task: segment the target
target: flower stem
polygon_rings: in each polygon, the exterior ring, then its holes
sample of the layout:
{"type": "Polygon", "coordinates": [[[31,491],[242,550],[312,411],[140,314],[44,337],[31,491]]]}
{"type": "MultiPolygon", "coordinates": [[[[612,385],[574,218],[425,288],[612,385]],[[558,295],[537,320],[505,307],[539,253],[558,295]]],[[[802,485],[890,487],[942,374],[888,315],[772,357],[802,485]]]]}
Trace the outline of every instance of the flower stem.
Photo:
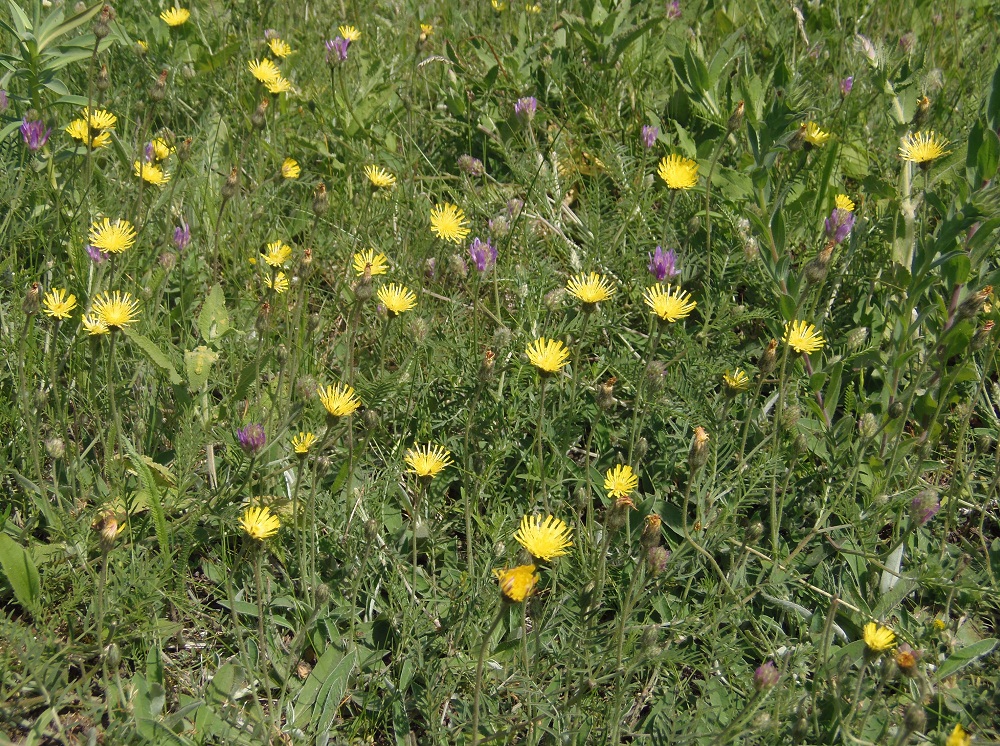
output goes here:
{"type": "Polygon", "coordinates": [[[482,676],[486,653],[492,636],[503,617],[506,610],[506,603],[503,603],[497,615],[485,635],[481,644],[477,661],[473,707],[472,746],[477,746],[479,739],[480,705],[481,700],[482,676]]]}
{"type": "Polygon", "coordinates": [[[543,426],[545,397],[547,378],[543,375],[540,380],[539,408],[538,413],[536,429],[536,438],[539,480],[539,487],[541,492],[544,509],[547,515],[550,511],[545,483],[543,446],[543,426]]]}

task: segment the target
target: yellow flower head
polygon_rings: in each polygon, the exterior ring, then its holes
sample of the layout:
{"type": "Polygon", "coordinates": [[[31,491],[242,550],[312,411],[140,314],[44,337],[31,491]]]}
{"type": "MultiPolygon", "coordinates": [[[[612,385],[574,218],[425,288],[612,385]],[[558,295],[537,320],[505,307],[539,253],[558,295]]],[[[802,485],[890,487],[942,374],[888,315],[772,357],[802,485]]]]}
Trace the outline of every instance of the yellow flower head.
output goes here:
{"type": "Polygon", "coordinates": [[[266,250],[262,255],[263,260],[270,266],[276,268],[282,266],[288,259],[292,252],[292,248],[284,243],[280,239],[267,244],[266,250]]]}
{"type": "Polygon", "coordinates": [[[115,291],[113,295],[107,292],[102,293],[93,300],[92,313],[94,318],[112,330],[120,330],[135,322],[139,313],[139,303],[127,292],[115,291]]]}
{"type": "Polygon", "coordinates": [[[435,206],[431,211],[430,216],[431,230],[441,239],[459,244],[466,238],[470,231],[467,226],[468,222],[463,211],[455,205],[450,203],[443,203],[435,206]]]}
{"type": "Polygon", "coordinates": [[[581,274],[570,279],[567,285],[568,292],[586,306],[592,306],[597,303],[608,300],[614,295],[615,291],[607,279],[596,273],[592,272],[588,274],[581,274]]]}
{"type": "Polygon", "coordinates": [[[285,273],[280,271],[274,276],[273,280],[270,276],[264,276],[264,284],[278,295],[285,293],[289,288],[289,281],[285,273]]]}
{"type": "Polygon", "coordinates": [[[542,9],[539,4],[535,4],[527,3],[525,6],[525,11],[529,13],[536,14],[540,14],[542,9]]]}
{"type": "Polygon", "coordinates": [[[431,36],[433,34],[434,28],[431,24],[420,24],[420,29],[422,33],[425,37],[431,36]]]}
{"type": "Polygon", "coordinates": [[[675,289],[672,285],[663,286],[659,283],[645,291],[644,298],[646,303],[661,321],[674,322],[680,319],[686,318],[697,305],[692,299],[689,293],[684,292],[678,285],[675,289]]]}
{"type": "Polygon", "coordinates": [[[538,368],[543,375],[550,375],[559,371],[569,363],[570,353],[562,341],[554,339],[548,340],[542,337],[535,340],[527,346],[525,352],[531,364],[538,368]]]}
{"type": "Polygon", "coordinates": [[[151,142],[153,156],[156,161],[163,161],[168,157],[172,151],[172,149],[165,139],[161,137],[157,137],[151,142]]]}
{"type": "Polygon", "coordinates": [[[85,330],[90,336],[105,335],[109,334],[110,330],[106,323],[96,317],[84,315],[82,318],[82,323],[85,330]]]}
{"type": "Polygon", "coordinates": [[[798,353],[811,354],[823,348],[825,344],[824,338],[814,325],[810,324],[803,320],[797,320],[786,323],[783,341],[787,343],[798,353]]]}
{"type": "Polygon", "coordinates": [[[511,601],[517,603],[523,602],[533,591],[540,578],[536,571],[535,565],[522,565],[511,569],[496,569],[492,572],[498,581],[500,589],[504,596],[511,601]]]}
{"type": "Polygon", "coordinates": [[[506,9],[507,5],[503,0],[491,0],[492,8],[497,12],[501,12],[506,9]]]}
{"type": "Polygon", "coordinates": [[[948,140],[938,136],[934,131],[911,133],[903,138],[899,150],[901,159],[915,163],[922,167],[927,168],[935,160],[952,152],[944,149],[948,146],[948,140]]]}
{"type": "Polygon", "coordinates": [[[668,188],[687,190],[695,186],[698,180],[698,164],[694,161],[676,154],[672,154],[661,159],[658,168],[658,174],[668,188]]]}
{"type": "Polygon", "coordinates": [[[614,468],[607,471],[604,483],[604,488],[610,497],[621,498],[626,498],[637,488],[639,480],[637,475],[633,471],[630,465],[617,464],[614,468]]]}
{"type": "Polygon", "coordinates": [[[89,234],[89,243],[95,248],[107,253],[122,253],[131,247],[135,242],[137,235],[135,230],[131,223],[123,219],[118,219],[113,222],[104,217],[103,221],[92,223],[89,234]]]}
{"type": "Polygon", "coordinates": [[[855,203],[850,198],[850,197],[844,194],[838,194],[835,198],[835,208],[847,211],[848,212],[853,212],[855,208],[855,203]]]}
{"type": "Polygon", "coordinates": [[[404,286],[394,283],[388,285],[384,285],[379,288],[377,292],[377,296],[389,312],[394,316],[410,310],[416,306],[416,295],[404,286]]]}
{"type": "Polygon", "coordinates": [[[364,171],[368,179],[374,187],[382,189],[390,189],[396,184],[396,177],[386,169],[374,164],[365,165],[364,171]]]}
{"type": "Polygon", "coordinates": [[[352,386],[345,384],[337,383],[331,386],[320,387],[317,392],[322,404],[331,417],[344,417],[352,414],[362,405],[352,386]]]}
{"type": "Polygon", "coordinates": [[[893,647],[895,640],[895,635],[893,631],[874,622],[867,623],[863,630],[863,638],[866,646],[872,653],[881,653],[893,647]]]}
{"type": "Polygon", "coordinates": [[[156,186],[162,186],[169,182],[170,177],[158,166],[151,163],[144,162],[140,160],[135,160],[133,166],[134,175],[140,177],[146,182],[156,186]]]}
{"type": "Polygon", "coordinates": [[[750,383],[748,375],[742,369],[736,369],[732,374],[727,370],[723,375],[723,384],[728,393],[734,394],[745,391],[748,389],[750,383]]]}
{"type": "Polygon", "coordinates": [[[830,133],[823,131],[813,120],[800,124],[800,131],[805,142],[812,146],[820,147],[826,143],[831,137],[830,133]]]}
{"type": "Polygon", "coordinates": [[[161,12],[160,17],[169,27],[177,27],[182,25],[188,21],[190,17],[190,11],[186,9],[177,7],[161,12]]]}
{"type": "Polygon", "coordinates": [[[317,441],[317,437],[312,432],[300,432],[292,439],[291,443],[293,450],[298,456],[304,456],[308,454],[310,450],[317,441]]]}
{"type": "Polygon", "coordinates": [[[250,71],[255,78],[262,83],[266,84],[275,82],[281,78],[280,70],[272,60],[268,59],[264,59],[259,61],[249,61],[248,66],[250,71]]]}
{"type": "Polygon", "coordinates": [[[75,296],[71,294],[67,295],[66,289],[53,289],[44,295],[42,303],[45,313],[49,316],[61,320],[69,319],[71,311],[77,306],[77,300],[75,296]]]}
{"type": "Polygon", "coordinates": [[[269,508],[265,507],[247,507],[240,519],[240,525],[250,538],[256,540],[268,539],[276,534],[280,527],[280,521],[278,517],[272,514],[269,508]]]}
{"type": "Polygon", "coordinates": [[[96,130],[90,128],[85,119],[75,119],[64,129],[71,137],[89,145],[93,149],[98,149],[107,146],[110,142],[110,133],[96,130]]]}
{"type": "Polygon", "coordinates": [[[85,107],[82,111],[81,117],[84,121],[93,130],[103,130],[114,129],[118,118],[114,114],[102,109],[97,109],[92,111],[85,107]]]}
{"type": "Polygon", "coordinates": [[[568,554],[568,547],[574,545],[570,539],[571,530],[562,520],[549,515],[544,520],[539,516],[522,516],[519,530],[515,533],[514,537],[531,556],[539,560],[548,561],[554,558],[568,554]]]}
{"type": "Polygon", "coordinates": [[[422,448],[418,445],[406,451],[404,458],[411,471],[421,478],[433,478],[445,468],[453,463],[449,451],[438,445],[433,445],[429,443],[422,448]]]}
{"type": "Polygon", "coordinates": [[[283,59],[292,53],[293,51],[288,43],[277,37],[273,37],[268,40],[268,45],[273,55],[281,59],[283,59]]]}
{"type": "Polygon", "coordinates": [[[265,82],[264,85],[271,94],[275,94],[286,93],[292,89],[291,83],[283,77],[280,76],[273,80],[265,82]]]}
{"type": "Polygon", "coordinates": [[[357,41],[361,38],[361,32],[355,27],[351,25],[342,25],[338,27],[338,31],[341,37],[350,42],[353,43],[357,41]]]}
{"type": "Polygon", "coordinates": [[[299,178],[301,171],[300,167],[297,161],[289,157],[284,160],[281,166],[281,173],[284,179],[295,179],[299,178]]]}
{"type": "Polygon", "coordinates": [[[376,253],[374,249],[369,249],[365,251],[353,254],[353,268],[358,276],[363,276],[368,270],[372,276],[386,274],[388,267],[388,261],[384,254],[380,253],[376,253]]]}
{"type": "Polygon", "coordinates": [[[956,724],[953,730],[946,741],[946,746],[971,746],[972,740],[971,736],[968,735],[961,724],[956,724]]]}

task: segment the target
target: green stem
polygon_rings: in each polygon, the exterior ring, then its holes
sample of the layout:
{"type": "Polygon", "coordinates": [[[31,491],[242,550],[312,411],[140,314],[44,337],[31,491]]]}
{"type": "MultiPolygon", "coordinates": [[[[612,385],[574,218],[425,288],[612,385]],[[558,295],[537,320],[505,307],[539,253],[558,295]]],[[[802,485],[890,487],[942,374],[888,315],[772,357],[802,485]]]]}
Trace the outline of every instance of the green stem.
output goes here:
{"type": "Polygon", "coordinates": [[[632,464],[632,458],[635,446],[638,442],[641,423],[640,411],[642,410],[642,401],[645,390],[645,385],[664,325],[656,321],[656,330],[650,332],[647,339],[646,364],[643,374],[636,386],[636,399],[634,405],[627,463],[632,464]]]}
{"type": "Polygon", "coordinates": [[[539,407],[536,425],[536,441],[538,465],[539,477],[539,487],[541,492],[544,510],[548,516],[550,512],[549,504],[545,484],[544,459],[543,438],[543,428],[545,396],[547,380],[547,376],[541,375],[540,380],[539,407]]]}
{"type": "Polygon", "coordinates": [[[473,707],[472,746],[477,746],[479,739],[480,705],[481,701],[482,677],[486,653],[491,639],[505,613],[507,606],[506,602],[503,602],[499,612],[486,633],[481,644],[477,661],[473,707]]]}

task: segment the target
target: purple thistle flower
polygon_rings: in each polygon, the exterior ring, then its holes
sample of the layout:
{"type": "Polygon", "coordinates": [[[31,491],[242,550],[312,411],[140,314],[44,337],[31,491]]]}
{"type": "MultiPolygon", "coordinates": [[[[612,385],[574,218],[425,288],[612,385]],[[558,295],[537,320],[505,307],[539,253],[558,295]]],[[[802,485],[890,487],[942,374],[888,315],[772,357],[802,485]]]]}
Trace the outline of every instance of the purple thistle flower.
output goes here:
{"type": "Polygon", "coordinates": [[[653,274],[657,281],[661,281],[672,278],[680,274],[680,270],[676,267],[677,257],[673,249],[669,249],[666,253],[662,250],[661,246],[657,246],[654,253],[648,254],[649,258],[648,270],[653,274]]]}
{"type": "Polygon", "coordinates": [[[530,96],[521,98],[515,103],[514,110],[515,114],[518,118],[529,122],[534,119],[537,109],[538,102],[535,97],[530,96]]]}
{"type": "Polygon", "coordinates": [[[153,162],[155,159],[155,149],[151,141],[145,145],[144,151],[144,157],[146,162],[149,163],[153,162]]]}
{"type": "Polygon", "coordinates": [[[477,270],[481,273],[494,266],[497,258],[497,250],[488,238],[486,243],[475,237],[469,247],[469,254],[477,270]]]}
{"type": "Polygon", "coordinates": [[[852,91],[854,79],[853,76],[849,76],[840,81],[840,92],[842,97],[846,97],[852,91]]]}
{"type": "Polygon", "coordinates": [[[263,425],[256,423],[251,423],[237,430],[237,439],[241,448],[249,455],[254,456],[263,448],[266,442],[266,434],[263,425]]]}
{"type": "Polygon", "coordinates": [[[485,168],[483,163],[478,159],[468,154],[463,154],[458,158],[457,163],[459,170],[473,177],[480,177],[485,175],[485,168]]]}
{"type": "Polygon", "coordinates": [[[191,237],[189,226],[182,218],[180,226],[175,227],[173,235],[173,243],[179,250],[183,251],[188,245],[190,243],[191,237]]]}
{"type": "Polygon", "coordinates": [[[931,489],[926,489],[917,494],[912,500],[910,508],[910,514],[911,520],[918,526],[923,526],[939,511],[941,506],[936,492],[931,489]]]}
{"type": "Polygon", "coordinates": [[[86,252],[92,261],[96,264],[101,264],[109,258],[109,254],[91,245],[87,245],[85,248],[86,252]]]}
{"type": "Polygon", "coordinates": [[[760,691],[771,688],[777,684],[780,677],[779,672],[772,662],[768,661],[757,668],[754,674],[754,686],[757,691],[760,691]]]}
{"type": "Polygon", "coordinates": [[[24,120],[19,128],[24,142],[30,151],[36,151],[45,145],[50,135],[51,129],[47,129],[42,121],[38,120],[30,121],[24,120]]]}
{"type": "Polygon", "coordinates": [[[675,20],[679,19],[681,15],[681,11],[679,3],[679,0],[673,0],[667,5],[666,18],[669,20],[675,20]]]}
{"type": "Polygon", "coordinates": [[[839,244],[847,238],[853,228],[855,221],[854,213],[840,208],[834,208],[830,215],[825,222],[825,230],[827,235],[835,244],[839,244]]]}
{"type": "Polygon", "coordinates": [[[326,42],[325,45],[327,51],[326,58],[327,63],[330,64],[346,61],[348,57],[348,49],[350,45],[350,41],[339,36],[334,39],[326,42]],[[331,58],[331,52],[335,56],[331,58]]]}
{"type": "Polygon", "coordinates": [[[659,128],[651,125],[643,125],[641,132],[641,139],[644,147],[648,149],[653,147],[659,134],[659,128]]]}

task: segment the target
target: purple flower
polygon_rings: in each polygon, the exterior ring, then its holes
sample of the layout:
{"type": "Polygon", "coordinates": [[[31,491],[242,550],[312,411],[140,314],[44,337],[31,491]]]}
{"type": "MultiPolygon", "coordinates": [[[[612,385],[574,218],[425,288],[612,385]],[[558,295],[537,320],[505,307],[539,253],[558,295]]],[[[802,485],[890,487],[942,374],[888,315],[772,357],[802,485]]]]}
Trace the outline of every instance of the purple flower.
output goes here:
{"type": "Polygon", "coordinates": [[[941,506],[936,492],[931,489],[926,489],[917,494],[912,500],[910,508],[910,514],[911,520],[918,526],[922,526],[928,522],[939,511],[941,506]]]}
{"type": "Polygon", "coordinates": [[[772,662],[768,661],[757,668],[754,674],[754,686],[757,691],[760,691],[771,688],[777,684],[780,677],[779,672],[772,662]]]}
{"type": "Polygon", "coordinates": [[[641,132],[641,137],[644,147],[648,149],[653,147],[659,134],[659,130],[658,127],[650,125],[643,125],[641,132]]]}
{"type": "Polygon", "coordinates": [[[269,40],[278,36],[278,32],[273,29],[269,28],[264,30],[264,36],[265,40],[269,40]]]}
{"type": "Polygon", "coordinates": [[[657,246],[654,254],[648,254],[649,262],[648,269],[655,277],[659,281],[672,278],[680,274],[680,270],[676,267],[677,257],[673,249],[663,252],[661,246],[657,246]]]}
{"type": "Polygon", "coordinates": [[[49,137],[51,130],[46,128],[43,122],[39,120],[30,121],[24,120],[19,128],[25,145],[32,151],[36,151],[45,145],[49,137]]]}
{"type": "Polygon", "coordinates": [[[469,254],[477,270],[481,273],[494,266],[497,256],[497,250],[488,239],[485,243],[477,237],[475,237],[469,247],[469,254]]]}
{"type": "Polygon", "coordinates": [[[145,145],[144,153],[145,161],[148,163],[155,161],[155,149],[151,141],[145,145]]]}
{"type": "Polygon", "coordinates": [[[854,79],[853,76],[849,76],[840,81],[840,92],[842,97],[846,97],[852,91],[854,79]]]}
{"type": "Polygon", "coordinates": [[[86,252],[93,262],[97,264],[101,264],[109,258],[109,254],[91,245],[87,245],[85,248],[86,252]]]}
{"type": "Polygon", "coordinates": [[[515,103],[514,110],[515,114],[518,118],[529,122],[534,119],[537,109],[538,102],[536,98],[531,96],[521,98],[515,103]]]}
{"type": "Polygon", "coordinates": [[[470,176],[475,177],[482,177],[485,173],[485,168],[483,163],[478,159],[468,154],[463,154],[458,159],[457,164],[459,169],[470,176]]]}
{"type": "Polygon", "coordinates": [[[674,20],[679,19],[681,15],[681,11],[679,3],[679,0],[671,0],[673,1],[667,4],[666,17],[669,20],[674,20]]]}
{"type": "Polygon", "coordinates": [[[181,251],[185,249],[190,242],[191,236],[189,225],[181,218],[181,225],[174,228],[173,243],[181,251]]]}
{"type": "Polygon", "coordinates": [[[832,240],[835,245],[844,241],[848,236],[853,228],[855,221],[854,213],[840,208],[835,208],[825,222],[825,228],[828,238],[832,240]]]}
{"type": "Polygon", "coordinates": [[[348,57],[348,49],[350,45],[350,41],[339,36],[334,39],[326,42],[325,45],[327,51],[326,60],[328,64],[336,63],[346,61],[348,57]],[[334,55],[332,58],[331,53],[334,55]]]}
{"type": "Polygon", "coordinates": [[[237,430],[237,439],[241,448],[249,455],[254,456],[262,449],[266,442],[266,435],[263,425],[256,423],[251,423],[237,430]]]}

